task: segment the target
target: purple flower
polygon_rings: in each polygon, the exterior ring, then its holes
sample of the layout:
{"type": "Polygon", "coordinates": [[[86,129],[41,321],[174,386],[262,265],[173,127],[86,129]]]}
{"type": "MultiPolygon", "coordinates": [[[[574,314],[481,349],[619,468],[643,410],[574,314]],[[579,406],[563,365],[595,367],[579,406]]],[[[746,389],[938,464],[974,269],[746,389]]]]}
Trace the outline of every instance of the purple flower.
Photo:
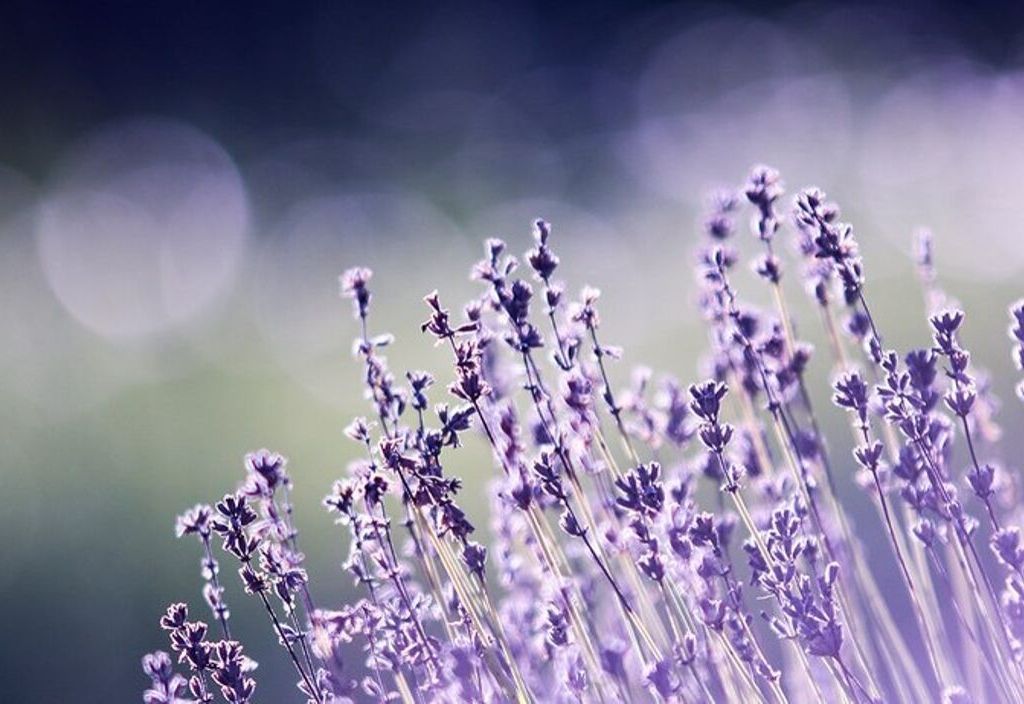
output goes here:
{"type": "Polygon", "coordinates": [[[661,511],[664,505],[665,495],[664,489],[660,480],[661,468],[657,461],[646,465],[642,464],[631,470],[620,479],[615,479],[615,484],[621,493],[617,500],[618,505],[629,511],[651,518],[656,517],[661,511]]]}
{"type": "Polygon", "coordinates": [[[1024,548],[1021,544],[1021,534],[1017,526],[996,531],[992,536],[990,544],[994,553],[1004,565],[1018,572],[1024,569],[1024,548]]]}
{"type": "MultiPolygon", "coordinates": [[[[450,312],[432,292],[421,328],[455,361],[448,373],[391,369],[381,350],[394,338],[369,334],[370,270],[351,268],[340,280],[359,322],[354,348],[369,413],[347,425],[346,473],[335,481],[322,504],[344,531],[342,575],[359,594],[332,609],[317,604],[339,589],[318,586],[299,546],[286,459],[265,449],[246,455],[244,479],[213,506],[198,504],[177,518],[175,532],[201,542],[202,595],[219,624],[191,620],[186,604],[172,603],[160,620],[173,652],[145,656],[146,704],[250,703],[255,695],[254,664],[230,633],[217,547],[225,551],[277,643],[305,702],[339,704],[360,697],[377,702],[615,700],[723,701],[737,697],[784,701],[1015,700],[1024,649],[1024,545],[1019,528],[1000,522],[1019,513],[1012,471],[1001,474],[983,457],[995,454],[993,377],[971,369],[971,355],[958,339],[966,314],[953,307],[930,316],[931,340],[902,352],[883,346],[853,228],[819,189],[803,189],[789,212],[781,211],[782,177],[772,168],[757,166],[740,189],[715,194],[701,224],[708,238],[696,252],[700,313],[709,325],[710,349],[702,364],[705,381],[687,387],[639,365],[625,390],[617,392],[605,361],[621,352],[599,341],[598,290],[588,286],[570,303],[547,221],[535,220],[524,271],[503,240],[489,239],[471,277],[486,284],[481,294],[450,312]],[[819,314],[836,373],[831,401],[851,415],[856,482],[872,491],[881,532],[835,486],[835,469],[847,466],[832,448],[849,446],[816,407],[828,365],[795,335],[813,326],[819,314]],[[762,244],[749,263],[775,290],[774,313],[744,301],[746,281],[729,278],[746,255],[730,242],[742,200],[750,205],[752,231],[762,244]],[[806,292],[816,304],[811,320],[797,319],[780,284],[788,254],[775,242],[784,221],[793,226],[806,292]],[[896,657],[861,659],[891,638],[878,627],[898,622],[908,653],[929,653],[909,664],[896,657]],[[986,663],[969,679],[970,693],[950,682],[949,654],[986,663]],[[799,650],[801,666],[794,677],[781,678],[773,634],[799,650]],[[880,533],[893,551],[863,568],[880,533]],[[441,384],[453,398],[431,401],[433,385],[441,384]],[[977,543],[987,540],[996,560],[986,560],[977,543]],[[907,544],[925,561],[906,565],[907,544]],[[964,481],[982,505],[963,500],[964,481]],[[955,616],[969,628],[939,628],[955,616]],[[471,476],[450,470],[474,464],[471,476]],[[910,607],[913,619],[890,611],[910,607]],[[479,514],[479,494],[491,509],[479,514]],[[478,514],[489,530],[477,532],[478,514]]],[[[922,239],[917,260],[929,310],[951,298],[938,289],[930,237],[922,239]]],[[[1024,370],[1024,299],[1009,308],[1014,359],[1024,370]]]]}
{"type": "Polygon", "coordinates": [[[340,279],[340,285],[341,293],[344,297],[352,299],[355,317],[362,319],[367,317],[371,294],[367,285],[373,275],[371,269],[360,267],[355,267],[344,272],[340,279]]]}
{"type": "Polygon", "coordinates": [[[578,521],[574,512],[566,508],[562,513],[559,519],[559,525],[566,534],[575,537],[584,537],[587,531],[578,521]]]}
{"type": "Polygon", "coordinates": [[[487,549],[478,543],[471,541],[467,542],[463,550],[462,558],[470,572],[477,576],[481,580],[483,577],[487,553],[487,549]]]}
{"type": "Polygon", "coordinates": [[[450,324],[449,312],[441,306],[438,291],[433,291],[424,298],[431,312],[429,319],[421,324],[421,331],[429,333],[437,338],[439,342],[453,338],[457,335],[463,335],[476,332],[479,326],[477,322],[470,322],[452,328],[450,324]]]}
{"type": "Polygon", "coordinates": [[[728,424],[719,424],[703,423],[699,429],[698,434],[703,444],[712,452],[720,455],[731,440],[734,431],[732,426],[728,424]]]}
{"type": "Polygon", "coordinates": [[[869,444],[858,446],[854,451],[854,456],[860,466],[871,471],[876,471],[884,448],[880,442],[875,441],[869,444]]]}
{"type": "Polygon", "coordinates": [[[773,255],[765,255],[754,261],[753,268],[758,275],[771,283],[776,284],[780,282],[782,275],[780,260],[773,255]]]}
{"type": "Polygon", "coordinates": [[[143,704],[192,704],[193,700],[187,698],[188,692],[188,684],[186,679],[173,671],[173,666],[169,655],[161,650],[142,657],[142,670],[151,680],[151,686],[143,694],[143,704]]]}
{"type": "Polygon", "coordinates": [[[538,278],[547,283],[559,264],[559,259],[550,249],[547,244],[551,229],[550,224],[543,220],[539,219],[534,222],[534,237],[537,245],[526,254],[527,261],[536,274],[538,278]]]}
{"type": "Polygon", "coordinates": [[[835,393],[833,399],[837,406],[848,409],[856,414],[862,426],[866,425],[867,421],[868,393],[868,388],[862,377],[857,372],[847,372],[834,382],[835,393]]]}
{"type": "Polygon", "coordinates": [[[203,504],[198,504],[178,517],[175,524],[175,533],[177,537],[182,537],[186,535],[197,534],[201,536],[208,536],[210,532],[210,521],[213,511],[210,506],[203,504]]]}
{"type": "Polygon", "coordinates": [[[1017,345],[1014,356],[1018,369],[1024,369],[1024,298],[1011,305],[1009,309],[1011,320],[1011,325],[1008,331],[1010,338],[1015,341],[1017,345]]]}
{"type": "Polygon", "coordinates": [[[412,400],[411,404],[414,409],[418,411],[423,411],[427,409],[429,403],[425,394],[426,390],[435,382],[434,378],[431,374],[421,371],[409,371],[406,375],[410,385],[412,400]]]}
{"type": "Polygon", "coordinates": [[[694,413],[705,422],[713,423],[717,421],[721,402],[728,390],[724,383],[709,380],[699,385],[690,385],[689,392],[692,400],[690,406],[694,413]]]}
{"type": "Polygon", "coordinates": [[[564,647],[569,644],[568,632],[569,628],[568,619],[564,611],[553,603],[547,606],[547,622],[546,639],[547,643],[553,647],[558,648],[564,647]]]}
{"type": "Polygon", "coordinates": [[[952,309],[948,309],[932,316],[929,321],[934,331],[936,344],[944,353],[948,353],[949,347],[953,338],[963,323],[964,317],[963,311],[952,309]]]}
{"type": "Polygon", "coordinates": [[[211,661],[212,679],[220,688],[221,693],[225,700],[231,704],[245,704],[249,702],[256,688],[255,680],[246,674],[251,670],[251,662],[245,657],[242,646],[234,641],[220,641],[213,649],[211,661]]]}
{"type": "Polygon", "coordinates": [[[245,458],[245,466],[247,471],[257,484],[267,495],[273,494],[277,487],[289,482],[285,468],[287,460],[279,454],[270,451],[264,448],[252,453],[247,454],[245,458]]]}
{"type": "Polygon", "coordinates": [[[973,466],[968,470],[967,477],[969,483],[973,491],[981,500],[986,501],[993,495],[993,485],[995,474],[995,467],[990,464],[983,464],[979,466],[973,466]]]}
{"type": "Polygon", "coordinates": [[[169,606],[160,620],[160,625],[164,630],[173,631],[182,628],[188,620],[188,608],[186,604],[182,603],[176,603],[169,606]]]}
{"type": "Polygon", "coordinates": [[[703,227],[708,236],[714,240],[726,240],[733,234],[735,227],[733,216],[739,205],[739,200],[735,191],[721,190],[712,194],[709,198],[709,212],[705,217],[703,227]]]}
{"type": "Polygon", "coordinates": [[[945,395],[944,399],[947,406],[955,415],[962,417],[966,417],[970,412],[973,407],[977,397],[973,389],[969,388],[959,388],[957,389],[952,389],[945,395]]]}
{"type": "Polygon", "coordinates": [[[780,226],[774,211],[774,204],[782,195],[783,191],[779,173],[775,170],[766,166],[755,166],[749,177],[745,189],[746,198],[758,209],[758,215],[753,225],[754,234],[764,241],[770,241],[780,226]]]}
{"type": "Polygon", "coordinates": [[[671,664],[668,660],[660,660],[649,668],[645,675],[645,680],[648,686],[662,699],[672,699],[675,695],[680,686],[678,679],[671,664]]]}

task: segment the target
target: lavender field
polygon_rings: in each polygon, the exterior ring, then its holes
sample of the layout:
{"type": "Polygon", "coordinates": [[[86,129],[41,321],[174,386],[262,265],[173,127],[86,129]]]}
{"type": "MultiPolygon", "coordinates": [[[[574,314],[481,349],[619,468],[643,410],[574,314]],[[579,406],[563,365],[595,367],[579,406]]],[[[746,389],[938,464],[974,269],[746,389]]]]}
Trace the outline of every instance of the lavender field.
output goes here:
{"type": "MultiPolygon", "coordinates": [[[[340,277],[341,296],[351,299],[359,330],[352,347],[362,365],[369,416],[356,416],[343,433],[364,451],[321,502],[350,536],[344,568],[366,594],[338,608],[318,607],[298,539],[286,458],[264,449],[246,455],[243,481],[214,505],[199,504],[179,516],[175,533],[200,539],[204,599],[217,622],[217,639],[177,601],[160,620],[185,674],[179,674],[164,650],[146,656],[147,700],[254,701],[256,664],[233,636],[215,542],[236,562],[245,593],[259,600],[309,702],[346,701],[354,696],[401,701],[603,701],[607,696],[675,701],[1018,701],[1024,628],[1024,548],[1019,527],[1003,523],[1015,506],[1012,474],[978,456],[1000,439],[988,372],[976,370],[959,336],[966,317],[938,284],[931,233],[917,233],[916,263],[933,339],[903,355],[887,346],[869,305],[865,267],[852,227],[819,188],[802,189],[788,212],[778,209],[784,192],[778,171],[757,165],[742,188],[714,193],[696,254],[697,314],[707,324],[710,350],[701,364],[708,379],[687,386],[642,366],[623,390],[613,387],[607,368],[625,352],[600,341],[599,289],[588,286],[568,300],[547,220],[533,222],[534,246],[518,259],[501,239],[489,238],[470,275],[485,290],[453,316],[435,289],[424,298],[428,316],[419,329],[453,355],[444,401],[431,403],[435,375],[414,369],[396,378],[382,353],[395,342],[392,334],[371,332],[372,270],[352,267],[340,277]],[[830,383],[832,407],[849,414],[855,482],[869,495],[892,549],[887,569],[898,572],[918,630],[914,639],[893,614],[908,605],[879,583],[883,559],[871,559],[838,494],[832,468],[852,465],[834,456],[808,389],[830,383]],[[785,263],[775,252],[784,221],[791,225],[804,290],[813,300],[829,342],[831,383],[810,375],[815,348],[798,338],[782,285],[785,263]],[[484,435],[499,473],[488,483],[490,540],[483,544],[463,507],[463,480],[445,467],[473,430],[484,435]],[[731,277],[743,257],[732,241],[744,210],[753,210],[750,230],[764,250],[749,263],[776,303],[769,312],[745,304],[731,277]],[[957,437],[971,460],[956,485],[957,437]],[[354,649],[367,675],[347,667],[354,649]]],[[[1008,307],[1012,357],[1024,372],[1024,299],[1008,307]]]]}
{"type": "Polygon", "coordinates": [[[0,314],[6,333],[0,356],[4,568],[0,572],[8,635],[0,649],[0,701],[291,702],[1024,702],[1024,562],[1020,427],[1024,419],[1024,248],[1020,247],[1024,158],[1023,16],[995,4],[962,17],[952,5],[597,5],[400,5],[293,8],[238,13],[227,8],[21,6],[14,10],[0,79],[11,98],[0,113],[0,314]]]}

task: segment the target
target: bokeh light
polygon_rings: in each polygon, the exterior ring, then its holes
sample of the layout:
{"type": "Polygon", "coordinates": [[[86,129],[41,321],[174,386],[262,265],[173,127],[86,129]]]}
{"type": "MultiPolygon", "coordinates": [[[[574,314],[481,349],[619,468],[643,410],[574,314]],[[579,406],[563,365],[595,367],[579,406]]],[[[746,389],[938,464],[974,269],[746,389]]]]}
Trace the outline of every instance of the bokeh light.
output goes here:
{"type": "Polygon", "coordinates": [[[240,175],[228,155],[214,141],[193,128],[168,121],[139,121],[107,127],[72,151],[40,205],[37,234],[40,259],[52,291],[72,316],[93,332],[109,338],[130,338],[160,332],[197,314],[230,286],[242,255],[249,221],[247,198],[240,175]]]}

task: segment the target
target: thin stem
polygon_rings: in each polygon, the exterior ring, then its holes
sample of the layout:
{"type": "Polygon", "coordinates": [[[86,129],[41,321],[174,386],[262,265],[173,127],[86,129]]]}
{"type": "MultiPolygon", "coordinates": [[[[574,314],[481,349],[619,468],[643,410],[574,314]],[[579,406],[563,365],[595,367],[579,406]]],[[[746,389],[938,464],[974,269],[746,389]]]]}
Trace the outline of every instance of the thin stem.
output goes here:
{"type": "Polygon", "coordinates": [[[206,567],[209,571],[211,576],[209,581],[215,591],[218,599],[215,611],[216,618],[220,624],[226,640],[232,640],[231,633],[226,615],[226,607],[222,600],[222,588],[219,581],[217,564],[213,556],[210,541],[210,537],[209,533],[201,534],[201,541],[204,549],[204,553],[206,561],[206,567]]]}
{"type": "Polygon", "coordinates": [[[622,408],[617,404],[604,361],[605,351],[601,346],[597,337],[596,328],[588,322],[587,329],[588,329],[604,387],[603,397],[615,422],[631,460],[635,465],[639,465],[640,461],[631,438],[625,428],[621,415],[622,408]]]}
{"type": "MultiPolygon", "coordinates": [[[[931,639],[930,631],[926,625],[926,619],[915,588],[914,583],[897,539],[885,494],[880,481],[876,467],[872,467],[871,472],[879,499],[891,544],[895,553],[911,599],[929,658],[938,682],[942,685],[943,679],[931,639]]],[[[865,445],[869,443],[870,439],[866,428],[862,428],[865,445]]]]}
{"type": "Polygon", "coordinates": [[[257,593],[267,612],[271,620],[279,639],[286,649],[292,662],[308,689],[311,696],[315,696],[319,702],[320,699],[319,690],[315,687],[299,661],[298,657],[277,616],[264,591],[260,589],[257,593]]]}

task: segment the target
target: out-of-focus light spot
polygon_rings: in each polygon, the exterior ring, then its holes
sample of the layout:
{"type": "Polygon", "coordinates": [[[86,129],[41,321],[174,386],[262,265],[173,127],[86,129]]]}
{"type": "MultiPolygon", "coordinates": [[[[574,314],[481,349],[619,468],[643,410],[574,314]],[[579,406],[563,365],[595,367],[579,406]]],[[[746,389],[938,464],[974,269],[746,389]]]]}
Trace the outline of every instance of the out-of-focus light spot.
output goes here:
{"type": "Polygon", "coordinates": [[[188,320],[209,306],[233,281],[249,225],[249,206],[244,184],[230,157],[216,142],[192,127],[171,121],[141,120],[108,127],[84,142],[69,159],[41,207],[37,223],[38,251],[48,283],[67,311],[88,329],[108,339],[139,338],[188,320]]]}
{"type": "Polygon", "coordinates": [[[673,115],[647,116],[638,120],[631,131],[621,135],[618,146],[620,159],[649,191],[672,200],[696,204],[709,183],[739,183],[754,163],[767,163],[781,170],[789,184],[796,186],[805,178],[828,179],[841,170],[851,147],[854,123],[848,88],[833,75],[783,80],[773,80],[741,90],[734,90],[706,100],[698,107],[673,115]]]}
{"type": "Polygon", "coordinates": [[[940,269],[955,275],[1009,277],[1024,267],[1024,251],[1020,247],[1020,185],[1024,180],[1024,147],[1016,137],[1024,131],[1024,82],[1020,76],[989,77],[967,64],[936,67],[894,87],[867,118],[859,169],[862,193],[856,197],[871,206],[864,211],[873,226],[870,232],[884,235],[908,250],[911,231],[920,223],[934,228],[940,269]]]}
{"type": "Polygon", "coordinates": [[[38,258],[35,232],[38,191],[25,176],[0,167],[0,301],[0,326],[4,331],[4,344],[0,346],[0,394],[8,408],[16,409],[19,421],[29,428],[35,423],[48,423],[96,406],[144,374],[137,359],[105,344],[70,318],[52,294],[38,258]]]}

